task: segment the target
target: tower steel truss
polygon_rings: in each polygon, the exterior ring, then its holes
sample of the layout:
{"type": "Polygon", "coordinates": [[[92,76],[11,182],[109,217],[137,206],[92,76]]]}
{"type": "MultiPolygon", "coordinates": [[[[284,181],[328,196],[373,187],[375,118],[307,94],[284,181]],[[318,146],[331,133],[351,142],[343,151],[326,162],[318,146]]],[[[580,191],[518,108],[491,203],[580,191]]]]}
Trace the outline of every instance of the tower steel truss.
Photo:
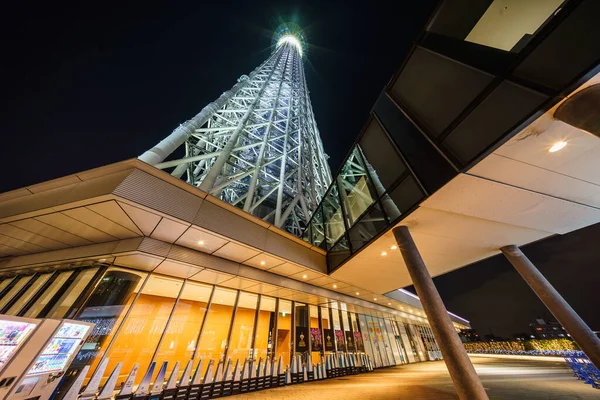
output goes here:
{"type": "Polygon", "coordinates": [[[138,158],[160,169],[169,170],[172,175],[186,180],[190,184],[243,210],[299,236],[303,230],[331,182],[331,175],[314,116],[304,73],[302,58],[303,49],[301,33],[292,33],[284,29],[268,59],[248,76],[242,76],[234,87],[222,95],[193,118],[180,125],[173,133],[138,158]],[[165,161],[179,146],[185,146],[184,158],[165,161]]]}

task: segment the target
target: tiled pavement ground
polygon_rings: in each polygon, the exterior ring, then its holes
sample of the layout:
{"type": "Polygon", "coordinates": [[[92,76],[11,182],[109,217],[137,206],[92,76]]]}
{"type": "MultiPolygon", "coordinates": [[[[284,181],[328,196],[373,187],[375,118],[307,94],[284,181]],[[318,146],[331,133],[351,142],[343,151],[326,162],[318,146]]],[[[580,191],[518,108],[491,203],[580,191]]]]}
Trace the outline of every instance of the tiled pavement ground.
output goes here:
{"type": "MultiPolygon", "coordinates": [[[[384,369],[370,373],[296,385],[233,396],[231,400],[266,400],[273,399],[316,400],[320,399],[333,400],[375,399],[379,400],[398,399],[429,399],[434,400],[457,399],[450,377],[443,362],[429,362],[384,369]]],[[[502,359],[483,357],[472,357],[473,362],[491,400],[522,399],[600,399],[600,390],[594,389],[573,377],[566,363],[558,362],[502,359]]]]}

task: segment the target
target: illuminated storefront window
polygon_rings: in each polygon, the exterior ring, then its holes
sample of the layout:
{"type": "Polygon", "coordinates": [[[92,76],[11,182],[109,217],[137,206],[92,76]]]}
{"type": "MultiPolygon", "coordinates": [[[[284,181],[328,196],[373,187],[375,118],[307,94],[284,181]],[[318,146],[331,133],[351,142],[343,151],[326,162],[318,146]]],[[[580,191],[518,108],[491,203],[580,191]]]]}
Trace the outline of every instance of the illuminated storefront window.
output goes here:
{"type": "Polygon", "coordinates": [[[292,325],[291,316],[292,306],[291,301],[283,300],[279,300],[279,305],[277,326],[276,353],[275,354],[277,361],[281,355],[284,365],[288,365],[290,363],[290,359],[292,342],[292,331],[291,333],[292,325]]]}
{"type": "Polygon", "coordinates": [[[276,299],[271,297],[261,296],[260,305],[257,321],[256,335],[254,347],[254,359],[257,360],[261,358],[264,360],[272,360],[273,350],[273,339],[275,335],[276,311],[276,299]]]}
{"type": "Polygon", "coordinates": [[[202,325],[213,288],[212,286],[189,281],[188,280],[185,284],[163,337],[155,359],[158,365],[162,365],[163,361],[168,361],[167,372],[167,377],[174,368],[176,362],[180,363],[179,375],[181,375],[189,360],[193,358],[199,338],[202,325]]]}
{"type": "Polygon", "coordinates": [[[210,305],[206,321],[200,340],[197,351],[197,358],[206,360],[203,364],[203,375],[208,366],[208,360],[214,360],[216,364],[223,359],[227,350],[231,323],[238,292],[234,290],[216,288],[214,292],[211,305],[210,305]]]}
{"type": "Polygon", "coordinates": [[[235,314],[229,347],[228,358],[231,358],[233,365],[239,360],[241,366],[251,355],[252,343],[254,336],[254,327],[257,307],[258,305],[258,295],[249,293],[241,292],[239,298],[235,314]]]}

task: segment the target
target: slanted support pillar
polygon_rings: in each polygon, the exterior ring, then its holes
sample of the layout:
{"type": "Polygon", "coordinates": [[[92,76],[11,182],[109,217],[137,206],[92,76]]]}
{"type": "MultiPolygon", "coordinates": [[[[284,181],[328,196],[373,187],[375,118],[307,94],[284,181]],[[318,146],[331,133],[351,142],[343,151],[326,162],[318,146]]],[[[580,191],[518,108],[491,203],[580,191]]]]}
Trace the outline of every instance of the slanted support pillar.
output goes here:
{"type": "Polygon", "coordinates": [[[600,340],[583,320],[579,316],[541,273],[516,245],[510,245],[500,248],[502,252],[513,266],[557,320],[566,330],[595,366],[600,369],[600,340]]]}
{"type": "Polygon", "coordinates": [[[486,400],[488,397],[461,341],[455,329],[439,294],[412,238],[407,226],[400,226],[393,229],[393,233],[431,327],[441,351],[458,395],[460,399],[477,400],[486,400]]]}

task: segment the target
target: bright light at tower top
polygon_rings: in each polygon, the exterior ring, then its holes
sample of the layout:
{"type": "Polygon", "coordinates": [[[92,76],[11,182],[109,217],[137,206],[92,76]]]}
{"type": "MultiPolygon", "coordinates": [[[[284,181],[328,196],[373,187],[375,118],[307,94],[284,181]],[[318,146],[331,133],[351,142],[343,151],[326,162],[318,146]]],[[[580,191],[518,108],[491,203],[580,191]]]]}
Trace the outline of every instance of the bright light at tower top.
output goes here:
{"type": "Polygon", "coordinates": [[[282,46],[288,44],[294,47],[298,52],[301,57],[307,52],[307,43],[302,29],[296,24],[288,21],[287,23],[281,24],[276,30],[274,34],[272,43],[274,50],[278,49],[282,46]]]}
{"type": "Polygon", "coordinates": [[[282,36],[278,39],[276,46],[277,48],[284,44],[288,43],[295,47],[298,51],[301,57],[303,53],[302,45],[299,39],[295,36],[291,34],[290,34],[282,36]]]}

